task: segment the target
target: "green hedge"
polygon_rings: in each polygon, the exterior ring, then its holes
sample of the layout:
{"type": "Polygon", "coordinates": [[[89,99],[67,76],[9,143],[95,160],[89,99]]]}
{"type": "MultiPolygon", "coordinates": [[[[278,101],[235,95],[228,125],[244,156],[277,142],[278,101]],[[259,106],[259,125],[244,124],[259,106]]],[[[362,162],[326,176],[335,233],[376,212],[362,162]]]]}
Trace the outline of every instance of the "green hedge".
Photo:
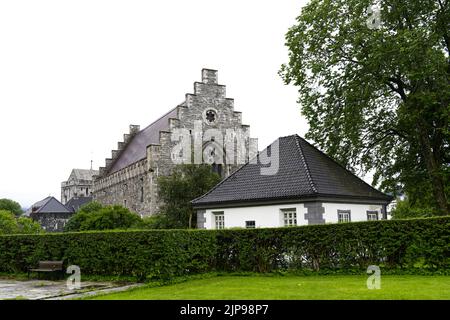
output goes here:
{"type": "Polygon", "coordinates": [[[0,272],[26,272],[29,267],[34,266],[41,260],[65,260],[66,264],[74,264],[80,266],[82,274],[135,276],[140,279],[149,278],[169,278],[175,276],[213,271],[236,271],[270,272],[276,270],[350,272],[366,269],[368,265],[375,264],[387,270],[416,268],[441,272],[450,271],[450,217],[422,219],[361,222],[284,228],[228,230],[161,230],[93,232],[34,235],[18,235],[0,236],[0,272]]]}
{"type": "Polygon", "coordinates": [[[67,265],[74,264],[80,266],[82,274],[105,275],[131,275],[141,279],[145,277],[164,278],[191,273],[200,273],[210,270],[211,261],[216,251],[215,233],[201,232],[193,232],[180,230],[174,231],[166,231],[152,230],[146,231],[90,232],[49,234],[34,236],[21,235],[13,236],[0,236],[0,272],[25,272],[31,266],[36,266],[39,260],[64,260],[67,265]]]}
{"type": "Polygon", "coordinates": [[[216,263],[220,269],[231,271],[247,271],[266,272],[276,270],[310,270],[314,271],[327,270],[339,271],[364,270],[371,264],[377,265],[385,269],[411,269],[415,268],[439,271],[450,271],[450,216],[441,218],[360,222],[340,224],[307,226],[303,227],[251,230],[231,230],[219,231],[217,236],[218,250],[216,257],[216,263]]]}

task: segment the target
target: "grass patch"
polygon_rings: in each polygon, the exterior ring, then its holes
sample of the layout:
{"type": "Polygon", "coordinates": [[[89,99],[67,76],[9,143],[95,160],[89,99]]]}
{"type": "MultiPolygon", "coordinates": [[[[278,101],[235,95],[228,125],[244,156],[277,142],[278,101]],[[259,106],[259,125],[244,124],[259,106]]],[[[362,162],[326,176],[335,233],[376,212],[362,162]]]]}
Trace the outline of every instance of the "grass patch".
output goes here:
{"type": "Polygon", "coordinates": [[[385,275],[381,279],[381,290],[369,290],[366,285],[367,275],[355,275],[299,276],[260,276],[254,275],[244,276],[236,276],[224,275],[222,276],[210,276],[206,278],[191,279],[181,282],[163,285],[150,284],[144,287],[133,289],[128,291],[92,297],[87,299],[114,300],[230,300],[236,299],[249,300],[331,300],[342,299],[347,300],[386,299],[390,300],[439,299],[450,300],[450,276],[385,275]]]}

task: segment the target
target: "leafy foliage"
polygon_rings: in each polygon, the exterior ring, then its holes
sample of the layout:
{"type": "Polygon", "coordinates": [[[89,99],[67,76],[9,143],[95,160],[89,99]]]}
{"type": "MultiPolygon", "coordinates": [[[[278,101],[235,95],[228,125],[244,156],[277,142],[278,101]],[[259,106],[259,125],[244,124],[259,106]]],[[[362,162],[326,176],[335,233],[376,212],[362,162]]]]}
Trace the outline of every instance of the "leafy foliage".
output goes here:
{"type": "Polygon", "coordinates": [[[18,232],[16,233],[25,234],[38,234],[43,232],[43,230],[39,223],[27,217],[18,217],[17,220],[18,232]]]}
{"type": "Polygon", "coordinates": [[[288,31],[286,38],[289,51],[289,62],[281,67],[280,73],[286,82],[298,86],[303,115],[307,118],[310,126],[307,138],[312,139],[330,155],[350,169],[366,172],[374,169],[374,184],[380,183],[381,188],[396,195],[399,191],[407,194],[410,206],[419,208],[425,206],[431,208],[433,214],[447,215],[450,211],[450,62],[449,58],[450,40],[450,1],[422,0],[403,0],[379,1],[381,6],[381,26],[373,29],[367,22],[369,16],[366,9],[375,2],[371,0],[312,0],[302,10],[296,24],[288,31]]]}
{"type": "Polygon", "coordinates": [[[12,212],[14,215],[18,216],[22,214],[24,212],[23,211],[19,203],[15,201],[8,199],[2,198],[4,199],[0,199],[0,210],[4,210],[12,212]]]}
{"type": "Polygon", "coordinates": [[[31,219],[26,217],[21,217],[17,218],[12,212],[5,210],[0,210],[0,234],[35,234],[40,233],[43,231],[39,224],[31,219]]]}
{"type": "Polygon", "coordinates": [[[100,203],[92,202],[83,207],[74,215],[70,218],[65,227],[65,231],[103,230],[122,229],[127,229],[139,226],[142,222],[141,218],[137,214],[133,213],[128,209],[118,205],[103,207],[100,203]]]}
{"type": "Polygon", "coordinates": [[[77,231],[81,230],[81,224],[88,219],[90,214],[100,211],[103,207],[100,203],[94,201],[82,206],[69,220],[65,226],[65,231],[77,231]]]}
{"type": "Polygon", "coordinates": [[[140,279],[151,278],[167,279],[177,276],[216,271],[253,272],[292,271],[298,273],[360,273],[373,264],[380,266],[384,272],[401,272],[420,273],[424,272],[445,273],[450,269],[450,217],[436,217],[423,219],[375,221],[282,228],[230,230],[164,230],[88,232],[35,235],[22,235],[0,236],[0,272],[23,272],[41,260],[65,260],[67,264],[80,265],[82,274],[113,276],[135,276],[140,279]]]}
{"type": "Polygon", "coordinates": [[[164,214],[158,214],[142,218],[142,222],[139,226],[140,229],[149,229],[147,230],[154,229],[170,229],[173,224],[172,223],[164,214]]]}
{"type": "Polygon", "coordinates": [[[403,200],[397,201],[396,207],[391,212],[393,219],[407,219],[417,217],[429,217],[433,216],[434,208],[427,206],[427,203],[423,204],[416,202],[413,207],[408,199],[403,200]]]}
{"type": "Polygon", "coordinates": [[[0,212],[0,234],[10,234],[17,233],[17,222],[14,216],[10,211],[2,210],[0,212]]]}
{"type": "Polygon", "coordinates": [[[190,201],[204,194],[220,182],[221,178],[217,173],[212,172],[211,167],[207,165],[184,164],[176,167],[170,176],[164,176],[160,177],[158,182],[160,190],[159,191],[160,197],[164,203],[160,213],[166,217],[167,227],[174,228],[191,228],[196,226],[196,215],[190,201]]]}

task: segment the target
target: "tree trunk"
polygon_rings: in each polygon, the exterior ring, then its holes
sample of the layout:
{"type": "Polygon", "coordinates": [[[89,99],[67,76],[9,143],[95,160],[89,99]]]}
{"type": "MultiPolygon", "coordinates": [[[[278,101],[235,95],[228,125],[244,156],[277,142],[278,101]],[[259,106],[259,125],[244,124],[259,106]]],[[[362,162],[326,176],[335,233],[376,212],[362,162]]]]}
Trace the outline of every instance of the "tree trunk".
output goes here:
{"type": "Polygon", "coordinates": [[[438,158],[437,160],[434,153],[438,151],[433,151],[428,134],[422,123],[418,125],[419,129],[419,135],[422,152],[426,165],[428,173],[431,179],[433,192],[434,197],[439,207],[439,215],[446,215],[450,214],[450,211],[446,197],[445,190],[445,185],[442,177],[440,173],[440,163],[438,158]]]}

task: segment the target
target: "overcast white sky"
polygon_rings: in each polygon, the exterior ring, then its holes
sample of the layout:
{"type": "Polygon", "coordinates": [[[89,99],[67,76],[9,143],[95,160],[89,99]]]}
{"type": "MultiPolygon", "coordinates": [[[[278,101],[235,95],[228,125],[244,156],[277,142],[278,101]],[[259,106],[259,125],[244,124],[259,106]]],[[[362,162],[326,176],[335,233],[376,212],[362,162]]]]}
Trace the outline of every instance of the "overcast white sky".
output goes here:
{"type": "Polygon", "coordinates": [[[16,1],[0,1],[0,198],[12,198],[26,207],[50,194],[60,199],[60,183],[68,178],[72,168],[89,168],[92,157],[95,169],[104,165],[104,160],[123,138],[130,124],[138,124],[144,127],[184,100],[185,93],[193,93],[193,82],[201,80],[201,69],[205,67],[219,70],[219,83],[227,85],[227,96],[235,99],[235,110],[243,112],[243,123],[251,125],[251,136],[259,138],[260,149],[280,136],[297,133],[303,136],[307,130],[306,121],[301,117],[296,88],[284,85],[277,73],[281,64],[288,60],[284,36],[307,0],[283,1],[242,0],[214,1],[210,0],[170,1],[60,1],[16,1]]]}

